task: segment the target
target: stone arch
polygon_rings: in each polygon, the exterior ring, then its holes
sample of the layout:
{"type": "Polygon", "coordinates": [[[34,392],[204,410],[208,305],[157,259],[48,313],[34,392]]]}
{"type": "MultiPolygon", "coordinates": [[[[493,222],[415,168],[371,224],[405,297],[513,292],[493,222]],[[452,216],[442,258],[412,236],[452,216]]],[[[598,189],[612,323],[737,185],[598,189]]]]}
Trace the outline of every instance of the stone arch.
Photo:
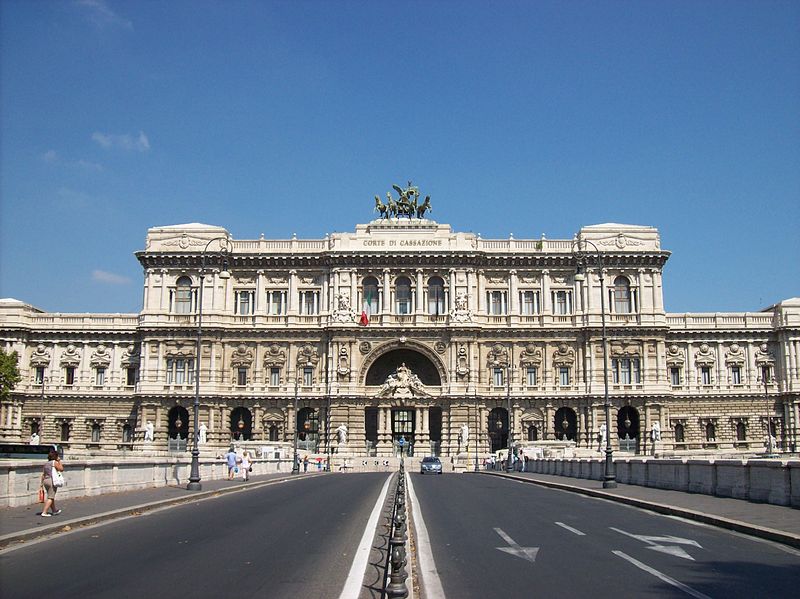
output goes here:
{"type": "Polygon", "coordinates": [[[425,386],[441,386],[443,381],[447,380],[447,374],[444,365],[434,351],[423,344],[409,341],[402,342],[398,340],[381,345],[368,355],[361,366],[360,381],[362,385],[382,385],[385,381],[389,374],[393,373],[401,363],[405,363],[425,386]]]}

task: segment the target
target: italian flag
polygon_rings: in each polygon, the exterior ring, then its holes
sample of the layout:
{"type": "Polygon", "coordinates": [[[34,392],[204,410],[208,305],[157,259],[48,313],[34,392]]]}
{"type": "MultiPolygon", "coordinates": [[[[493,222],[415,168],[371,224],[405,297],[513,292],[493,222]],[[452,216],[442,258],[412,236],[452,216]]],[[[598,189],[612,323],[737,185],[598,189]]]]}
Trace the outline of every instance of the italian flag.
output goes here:
{"type": "Polygon", "coordinates": [[[365,298],[364,303],[359,321],[360,325],[365,326],[369,325],[369,307],[371,303],[372,296],[370,292],[365,298]]]}

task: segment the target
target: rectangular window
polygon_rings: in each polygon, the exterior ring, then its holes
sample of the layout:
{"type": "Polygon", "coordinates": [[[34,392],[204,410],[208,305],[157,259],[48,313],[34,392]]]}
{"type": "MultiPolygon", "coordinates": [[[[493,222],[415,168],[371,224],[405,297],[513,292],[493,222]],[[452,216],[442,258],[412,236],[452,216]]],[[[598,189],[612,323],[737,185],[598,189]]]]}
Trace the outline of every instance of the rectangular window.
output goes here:
{"type": "Polygon", "coordinates": [[[612,361],[612,375],[614,384],[640,384],[640,366],[638,358],[614,358],[612,361]]]}
{"type": "Polygon", "coordinates": [[[496,387],[500,387],[505,386],[504,375],[504,368],[493,368],[493,385],[496,387]]]}
{"type": "Polygon", "coordinates": [[[137,379],[137,368],[133,367],[127,367],[126,370],[126,386],[135,386],[137,379]]]}
{"type": "Polygon", "coordinates": [[[282,315],[286,313],[286,292],[283,290],[273,290],[267,292],[268,300],[268,315],[282,315]]]}
{"type": "Polygon", "coordinates": [[[37,385],[43,385],[45,376],[45,367],[41,366],[37,366],[35,370],[34,377],[34,383],[37,385]]]}
{"type": "Polygon", "coordinates": [[[239,367],[237,370],[237,386],[246,386],[247,382],[248,368],[244,367],[239,367]]]}
{"type": "Polygon", "coordinates": [[[319,291],[300,291],[300,315],[314,315],[318,313],[319,299],[319,291]]]}
{"type": "Polygon", "coordinates": [[[731,384],[736,385],[742,385],[741,372],[741,367],[737,365],[732,365],[730,370],[731,378],[731,384]]]}
{"type": "Polygon", "coordinates": [[[681,369],[678,367],[670,367],[670,381],[672,386],[681,386],[681,369]]]}
{"type": "Polygon", "coordinates": [[[528,387],[533,387],[537,385],[537,368],[533,367],[528,367],[526,373],[526,379],[528,387]]]}
{"type": "Polygon", "coordinates": [[[280,385],[280,368],[276,367],[272,367],[270,370],[270,383],[269,381],[270,386],[277,387],[280,385]]]}
{"type": "Polygon", "coordinates": [[[91,441],[94,443],[99,443],[101,438],[101,429],[99,425],[96,424],[92,426],[91,433],[91,441]]]}
{"type": "Polygon", "coordinates": [[[563,366],[559,368],[559,382],[560,386],[564,386],[565,387],[570,385],[570,368],[563,366]]]}
{"type": "Polygon", "coordinates": [[[106,368],[102,367],[98,367],[95,371],[95,386],[102,386],[105,384],[106,372],[106,368]]]}
{"type": "Polygon", "coordinates": [[[701,366],[701,385],[712,385],[712,376],[711,367],[707,366],[701,366]]]}
{"type": "Polygon", "coordinates": [[[487,306],[488,314],[493,315],[503,315],[507,314],[506,291],[487,291],[487,306]]]}
{"type": "Polygon", "coordinates": [[[70,366],[65,368],[65,385],[69,386],[73,386],[75,381],[75,367],[70,366]]]}
{"type": "Polygon", "coordinates": [[[255,292],[252,290],[241,290],[235,292],[235,314],[240,315],[252,315],[254,312],[254,302],[255,292]]]}
{"type": "Polygon", "coordinates": [[[303,386],[307,387],[311,387],[313,384],[313,367],[304,367],[303,372],[303,386]]]}
{"type": "Polygon", "coordinates": [[[524,315],[534,315],[539,314],[540,310],[539,305],[539,291],[520,291],[520,297],[521,313],[524,315]]]}
{"type": "Polygon", "coordinates": [[[192,383],[194,380],[194,359],[174,358],[169,358],[167,361],[167,384],[172,384],[181,385],[187,383],[192,383]]]}
{"type": "Polygon", "coordinates": [[[411,288],[407,285],[397,285],[395,290],[396,300],[396,313],[399,315],[406,315],[411,313],[412,299],[411,288]]]}
{"type": "Polygon", "coordinates": [[[572,314],[572,292],[568,290],[560,290],[558,291],[553,291],[553,306],[554,314],[559,315],[568,315],[572,314]]]}
{"type": "Polygon", "coordinates": [[[441,315],[445,313],[445,297],[444,288],[440,285],[432,285],[428,287],[428,314],[433,315],[441,315]]]}

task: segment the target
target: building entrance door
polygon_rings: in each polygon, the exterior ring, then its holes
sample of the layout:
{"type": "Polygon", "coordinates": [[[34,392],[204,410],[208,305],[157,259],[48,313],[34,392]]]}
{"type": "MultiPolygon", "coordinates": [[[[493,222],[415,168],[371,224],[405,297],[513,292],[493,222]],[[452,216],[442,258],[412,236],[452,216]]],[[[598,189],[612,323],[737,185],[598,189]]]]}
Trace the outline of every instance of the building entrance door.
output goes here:
{"type": "Polygon", "coordinates": [[[400,408],[402,409],[392,409],[392,438],[395,449],[398,454],[413,455],[414,438],[415,428],[415,409],[400,408]]]}

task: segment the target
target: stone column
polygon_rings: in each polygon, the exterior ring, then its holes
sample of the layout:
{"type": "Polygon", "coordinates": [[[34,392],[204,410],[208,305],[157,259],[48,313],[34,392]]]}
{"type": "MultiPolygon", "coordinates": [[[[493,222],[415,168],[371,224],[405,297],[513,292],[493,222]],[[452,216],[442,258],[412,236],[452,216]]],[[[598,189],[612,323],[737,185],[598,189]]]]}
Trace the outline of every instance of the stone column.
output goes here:
{"type": "Polygon", "coordinates": [[[383,284],[382,297],[381,314],[387,315],[390,313],[391,301],[392,296],[390,284],[390,273],[389,269],[383,269],[383,284]]]}
{"type": "Polygon", "coordinates": [[[552,303],[550,295],[549,282],[549,270],[543,269],[541,276],[541,286],[542,290],[541,305],[541,310],[542,314],[552,314],[552,303]]]}
{"type": "Polygon", "coordinates": [[[293,269],[289,271],[289,278],[288,285],[289,285],[287,301],[287,315],[296,315],[298,312],[297,300],[295,296],[297,292],[297,271],[293,269]]]}
{"type": "Polygon", "coordinates": [[[423,278],[423,273],[422,269],[416,269],[416,310],[417,314],[424,314],[424,300],[425,298],[423,278]]]}
{"type": "Polygon", "coordinates": [[[514,315],[519,315],[520,311],[519,300],[517,291],[518,287],[518,279],[516,269],[509,270],[509,283],[508,287],[509,299],[509,314],[514,315]]]}
{"type": "Polygon", "coordinates": [[[477,292],[477,304],[476,311],[481,315],[485,313],[486,311],[485,307],[486,299],[484,295],[483,274],[484,272],[481,268],[476,271],[477,280],[476,278],[477,292]]]}

